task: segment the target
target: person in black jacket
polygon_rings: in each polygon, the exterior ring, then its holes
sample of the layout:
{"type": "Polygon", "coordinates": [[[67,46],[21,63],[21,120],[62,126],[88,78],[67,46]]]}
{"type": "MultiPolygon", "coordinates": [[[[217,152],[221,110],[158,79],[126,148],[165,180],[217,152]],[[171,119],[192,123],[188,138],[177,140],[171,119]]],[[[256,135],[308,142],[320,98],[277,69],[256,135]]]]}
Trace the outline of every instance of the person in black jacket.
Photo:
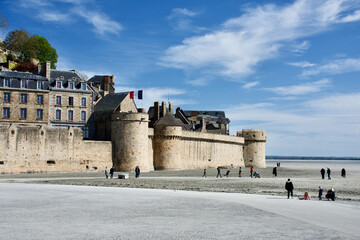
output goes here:
{"type": "Polygon", "coordinates": [[[328,200],[332,199],[330,200],[335,201],[335,195],[334,188],[333,188],[329,190],[328,190],[327,194],[325,196],[328,200]]]}
{"type": "Polygon", "coordinates": [[[113,166],[110,170],[110,177],[112,180],[113,176],[115,170],[113,166]]]}
{"type": "Polygon", "coordinates": [[[327,168],[327,173],[329,181],[331,178],[331,172],[330,168],[327,168]]]}
{"type": "Polygon", "coordinates": [[[136,166],[135,169],[135,178],[139,178],[140,176],[140,170],[139,166],[136,166]]]}
{"type": "Polygon", "coordinates": [[[285,188],[287,191],[288,200],[290,196],[290,193],[292,198],[293,198],[293,190],[294,188],[292,182],[290,180],[289,178],[285,185],[285,188]]]}
{"type": "Polygon", "coordinates": [[[323,180],[325,177],[325,170],[323,167],[320,171],[322,178],[323,180]]]}

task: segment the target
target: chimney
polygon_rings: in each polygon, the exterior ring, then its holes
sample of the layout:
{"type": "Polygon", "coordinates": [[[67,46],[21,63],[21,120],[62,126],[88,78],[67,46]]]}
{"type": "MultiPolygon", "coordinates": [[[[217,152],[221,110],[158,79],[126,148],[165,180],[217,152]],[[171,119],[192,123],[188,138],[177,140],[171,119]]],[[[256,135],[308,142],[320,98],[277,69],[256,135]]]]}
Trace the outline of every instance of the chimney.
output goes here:
{"type": "Polygon", "coordinates": [[[173,104],[169,103],[169,111],[172,115],[173,113],[173,104]]]}
{"type": "Polygon", "coordinates": [[[103,77],[104,91],[109,91],[110,77],[111,76],[105,76],[103,77]]]}
{"type": "Polygon", "coordinates": [[[48,79],[50,80],[50,75],[51,63],[50,61],[46,61],[43,65],[42,70],[42,75],[48,79]]]}
{"type": "Polygon", "coordinates": [[[167,102],[163,101],[161,107],[160,117],[164,117],[166,114],[166,103],[167,102]]]}
{"type": "Polygon", "coordinates": [[[160,119],[160,109],[159,102],[154,102],[154,122],[160,119]]]}
{"type": "Polygon", "coordinates": [[[202,117],[200,121],[201,127],[201,132],[206,133],[207,132],[206,129],[206,120],[203,118],[202,117]]]}

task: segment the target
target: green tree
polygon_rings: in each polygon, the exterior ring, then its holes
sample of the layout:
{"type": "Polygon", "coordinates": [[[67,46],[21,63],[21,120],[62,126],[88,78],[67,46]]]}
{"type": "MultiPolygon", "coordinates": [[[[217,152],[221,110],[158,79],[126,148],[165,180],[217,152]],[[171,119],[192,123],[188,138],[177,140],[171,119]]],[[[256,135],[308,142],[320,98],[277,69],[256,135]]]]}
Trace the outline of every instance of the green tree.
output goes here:
{"type": "Polygon", "coordinates": [[[39,58],[40,63],[45,63],[46,61],[50,61],[51,63],[51,67],[52,69],[56,69],[56,65],[58,57],[56,49],[52,47],[46,38],[38,36],[39,35],[33,35],[32,37],[36,40],[38,48],[37,54],[36,56],[38,60],[39,58]]]}
{"type": "Polygon", "coordinates": [[[10,54],[15,54],[20,62],[29,62],[31,58],[35,58],[39,49],[37,40],[24,30],[15,30],[10,32],[9,32],[6,37],[4,42],[4,46],[9,50],[10,50],[10,54]]]}

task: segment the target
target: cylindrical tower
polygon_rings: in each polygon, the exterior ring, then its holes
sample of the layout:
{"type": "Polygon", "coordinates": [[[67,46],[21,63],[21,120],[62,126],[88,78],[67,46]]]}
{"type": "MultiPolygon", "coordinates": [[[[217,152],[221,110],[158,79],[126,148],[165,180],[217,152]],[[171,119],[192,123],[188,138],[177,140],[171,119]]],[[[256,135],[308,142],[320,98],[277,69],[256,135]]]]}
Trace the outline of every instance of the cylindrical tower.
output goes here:
{"type": "Polygon", "coordinates": [[[241,133],[237,135],[241,135],[245,139],[244,152],[243,150],[245,166],[248,167],[252,167],[250,166],[264,168],[266,167],[265,151],[266,133],[264,130],[254,129],[243,129],[241,133]]]}
{"type": "Polygon", "coordinates": [[[152,171],[154,168],[153,163],[149,161],[148,152],[148,113],[117,113],[112,115],[112,133],[111,137],[113,145],[113,163],[116,170],[133,171],[137,165],[140,167],[141,171],[152,171]]]}
{"type": "Polygon", "coordinates": [[[181,146],[182,126],[172,126],[156,125],[154,129],[154,166],[155,170],[166,169],[183,169],[181,155],[181,146]]]}

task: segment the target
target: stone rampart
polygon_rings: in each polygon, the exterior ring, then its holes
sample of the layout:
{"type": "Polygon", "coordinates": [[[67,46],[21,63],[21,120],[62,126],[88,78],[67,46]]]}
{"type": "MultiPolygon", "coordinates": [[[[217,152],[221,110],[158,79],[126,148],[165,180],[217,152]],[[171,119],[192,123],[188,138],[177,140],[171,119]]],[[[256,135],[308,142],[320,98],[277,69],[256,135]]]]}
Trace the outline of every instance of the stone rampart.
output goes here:
{"type": "Polygon", "coordinates": [[[8,125],[0,126],[0,138],[2,143],[0,146],[0,173],[14,173],[37,172],[54,172],[95,171],[98,169],[103,169],[112,165],[112,151],[111,142],[91,141],[86,141],[82,139],[82,131],[77,128],[46,127],[28,126],[18,126],[14,125],[8,125]]]}

